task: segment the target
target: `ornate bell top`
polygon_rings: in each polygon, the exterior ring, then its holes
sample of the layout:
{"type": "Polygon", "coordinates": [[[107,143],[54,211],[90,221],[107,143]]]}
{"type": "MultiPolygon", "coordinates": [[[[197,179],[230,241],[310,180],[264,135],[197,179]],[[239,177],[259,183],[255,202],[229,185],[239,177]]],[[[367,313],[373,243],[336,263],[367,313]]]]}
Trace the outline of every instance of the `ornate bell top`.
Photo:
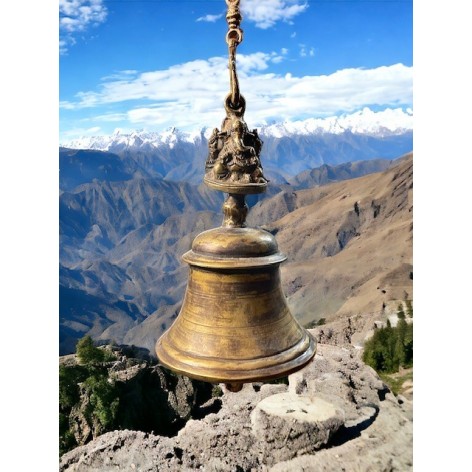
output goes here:
{"type": "Polygon", "coordinates": [[[230,92],[226,97],[224,103],[226,114],[221,126],[221,131],[216,127],[208,141],[209,151],[205,166],[205,174],[204,181],[210,188],[235,195],[259,194],[266,190],[268,180],[264,177],[260,157],[262,142],[259,137],[256,128],[250,131],[244,119],[246,104],[244,96],[240,93],[236,65],[236,49],[243,39],[243,32],[239,25],[242,19],[239,9],[239,0],[226,0],[228,7],[227,20],[229,29],[226,38],[229,54],[230,92]]]}

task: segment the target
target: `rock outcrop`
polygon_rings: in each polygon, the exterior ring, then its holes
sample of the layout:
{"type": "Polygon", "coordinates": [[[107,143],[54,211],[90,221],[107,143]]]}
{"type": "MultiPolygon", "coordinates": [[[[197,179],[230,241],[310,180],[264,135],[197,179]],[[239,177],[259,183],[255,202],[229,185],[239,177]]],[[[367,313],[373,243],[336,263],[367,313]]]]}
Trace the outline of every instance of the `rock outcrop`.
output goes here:
{"type": "Polygon", "coordinates": [[[161,471],[277,471],[407,471],[412,470],[412,402],[394,396],[373,370],[360,360],[360,351],[354,348],[320,344],[313,362],[302,370],[289,376],[289,384],[246,384],[240,392],[232,393],[222,386],[221,409],[198,419],[190,419],[177,435],[169,437],[128,430],[106,433],[85,446],[81,446],[61,456],[60,471],[78,471],[97,472],[133,470],[144,472],[161,471]]]}
{"type": "MultiPolygon", "coordinates": [[[[139,359],[123,355],[123,349],[119,349],[120,359],[102,364],[107,384],[114,385],[113,395],[117,397],[117,406],[113,426],[118,429],[138,429],[143,432],[153,433],[165,436],[173,436],[183,427],[190,418],[204,417],[208,411],[218,411],[220,399],[212,396],[212,385],[183,376],[179,376],[147,359],[139,359]]],[[[74,436],[76,444],[85,445],[102,434],[104,428],[96,416],[90,413],[95,408],[91,401],[91,390],[78,382],[78,401],[70,410],[61,412],[67,415],[70,431],[74,436]]],[[[71,367],[77,365],[76,355],[60,358],[60,364],[71,367]]],[[[108,425],[106,431],[110,430],[108,425]]]]}

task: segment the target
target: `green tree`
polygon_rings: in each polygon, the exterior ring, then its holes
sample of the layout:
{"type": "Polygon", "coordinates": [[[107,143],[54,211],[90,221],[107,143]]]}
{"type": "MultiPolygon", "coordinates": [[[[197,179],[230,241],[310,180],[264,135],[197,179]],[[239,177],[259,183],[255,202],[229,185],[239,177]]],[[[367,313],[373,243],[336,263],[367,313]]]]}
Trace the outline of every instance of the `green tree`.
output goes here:
{"type": "Polygon", "coordinates": [[[386,326],[375,331],[373,336],[365,343],[363,357],[364,362],[372,367],[379,372],[388,373],[392,373],[398,371],[400,367],[411,367],[413,364],[413,327],[411,323],[407,323],[404,319],[399,319],[397,326],[394,329],[388,321],[386,326]]]}
{"type": "Polygon", "coordinates": [[[101,349],[95,347],[93,341],[91,337],[87,335],[79,340],[76,345],[76,350],[79,361],[83,364],[90,365],[101,363],[105,361],[105,352],[101,349]]]}
{"type": "Polygon", "coordinates": [[[405,313],[403,308],[403,304],[400,303],[398,306],[397,311],[397,315],[400,320],[403,319],[404,321],[405,317],[405,313]]]}
{"type": "Polygon", "coordinates": [[[80,394],[78,384],[86,379],[88,375],[88,369],[82,366],[67,366],[61,365],[59,368],[59,406],[61,411],[65,412],[70,410],[80,399],[80,394]]]}
{"type": "Polygon", "coordinates": [[[396,332],[395,351],[395,358],[394,360],[395,370],[398,370],[400,366],[405,366],[405,339],[407,328],[407,324],[404,317],[398,320],[396,332]]]}
{"type": "Polygon", "coordinates": [[[108,376],[102,376],[92,375],[87,378],[83,384],[86,394],[91,399],[86,413],[90,422],[96,425],[96,432],[100,434],[112,428],[116,417],[119,405],[119,393],[114,383],[109,381],[108,376]]]}
{"type": "Polygon", "coordinates": [[[76,345],[76,352],[80,363],[88,365],[100,363],[104,361],[104,355],[103,351],[95,346],[91,337],[87,335],[79,340],[76,345]]]}
{"type": "Polygon", "coordinates": [[[406,300],[407,315],[411,318],[413,318],[413,312],[412,301],[410,300],[406,300]]]}
{"type": "Polygon", "coordinates": [[[84,381],[89,376],[87,367],[81,366],[68,366],[60,365],[59,370],[59,451],[61,455],[77,446],[75,438],[73,434],[70,430],[69,421],[69,416],[72,409],[75,405],[79,403],[80,399],[79,383],[84,381]]]}
{"type": "Polygon", "coordinates": [[[86,336],[77,342],[77,356],[81,365],[59,365],[59,444],[60,454],[67,452],[77,445],[74,435],[70,429],[69,420],[72,409],[77,406],[81,407],[81,403],[86,404],[85,413],[87,421],[94,431],[94,435],[100,434],[113,428],[119,405],[119,392],[114,383],[109,381],[107,366],[102,363],[115,359],[113,352],[95,347],[91,336],[86,336]]]}
{"type": "Polygon", "coordinates": [[[404,363],[403,367],[409,367],[413,366],[413,324],[408,322],[405,334],[404,343],[404,363]]]}

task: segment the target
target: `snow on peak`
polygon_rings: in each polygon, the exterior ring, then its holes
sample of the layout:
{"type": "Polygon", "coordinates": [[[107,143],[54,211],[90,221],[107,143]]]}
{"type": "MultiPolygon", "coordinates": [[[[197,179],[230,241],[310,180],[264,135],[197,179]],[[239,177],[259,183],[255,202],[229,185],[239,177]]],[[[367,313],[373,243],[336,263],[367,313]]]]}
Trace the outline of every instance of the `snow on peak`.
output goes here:
{"type": "Polygon", "coordinates": [[[174,127],[162,132],[134,131],[128,134],[122,132],[118,128],[112,135],[106,136],[88,136],[62,143],[61,146],[73,149],[92,149],[104,151],[119,151],[127,148],[156,147],[167,146],[172,148],[179,142],[185,142],[195,144],[202,139],[200,132],[193,133],[183,132],[174,127]]]}
{"type": "MultiPolygon", "coordinates": [[[[322,118],[311,118],[301,121],[289,121],[262,126],[259,131],[260,136],[279,138],[295,135],[330,134],[341,134],[347,131],[356,134],[374,135],[379,137],[404,133],[413,129],[413,110],[408,108],[387,109],[376,113],[367,107],[354,113],[322,118]]],[[[212,128],[206,128],[192,132],[179,131],[175,126],[161,132],[151,132],[143,130],[136,130],[129,134],[123,133],[120,129],[116,129],[112,135],[106,136],[89,136],[61,143],[60,146],[75,149],[92,149],[104,151],[118,151],[128,148],[157,147],[167,146],[172,149],[179,142],[196,144],[200,142],[211,134],[212,128]]]]}
{"type": "Polygon", "coordinates": [[[364,109],[348,115],[334,116],[323,118],[311,118],[301,121],[287,122],[263,126],[260,132],[261,135],[279,138],[292,135],[328,134],[340,134],[344,132],[349,131],[355,134],[361,134],[381,136],[396,134],[400,134],[413,129],[413,113],[411,109],[402,110],[402,108],[392,109],[387,109],[383,111],[375,112],[366,107],[364,109]]]}

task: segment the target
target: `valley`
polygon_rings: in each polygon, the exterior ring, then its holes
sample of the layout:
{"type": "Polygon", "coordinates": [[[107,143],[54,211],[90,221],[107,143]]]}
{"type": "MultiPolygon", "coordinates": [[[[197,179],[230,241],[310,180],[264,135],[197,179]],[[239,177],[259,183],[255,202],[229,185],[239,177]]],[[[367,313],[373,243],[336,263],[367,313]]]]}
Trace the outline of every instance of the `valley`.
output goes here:
{"type": "MultiPolygon", "coordinates": [[[[98,180],[83,174],[80,183],[69,191],[67,183],[60,196],[60,354],[73,353],[76,340],[88,333],[97,340],[131,344],[153,350],[156,339],[168,328],[178,313],[185,289],[188,269],[179,258],[188,250],[194,237],[200,232],[220,225],[223,196],[201,185],[135,176],[124,181],[124,168],[111,166],[107,172],[120,180],[98,180]]],[[[378,313],[389,299],[411,298],[412,251],[411,210],[412,155],[396,160],[379,159],[323,166],[291,177],[291,183],[270,185],[268,194],[250,199],[249,224],[265,228],[276,235],[280,249],[288,255],[288,260],[282,267],[283,287],[294,315],[304,325],[324,317],[329,321],[359,313],[378,313]]],[[[71,154],[88,152],[63,150],[68,163],[60,168],[65,174],[78,176],[88,163],[82,162],[78,172],[72,172],[79,159],[70,160],[71,154]]],[[[108,164],[113,157],[105,156],[108,164]]]]}

